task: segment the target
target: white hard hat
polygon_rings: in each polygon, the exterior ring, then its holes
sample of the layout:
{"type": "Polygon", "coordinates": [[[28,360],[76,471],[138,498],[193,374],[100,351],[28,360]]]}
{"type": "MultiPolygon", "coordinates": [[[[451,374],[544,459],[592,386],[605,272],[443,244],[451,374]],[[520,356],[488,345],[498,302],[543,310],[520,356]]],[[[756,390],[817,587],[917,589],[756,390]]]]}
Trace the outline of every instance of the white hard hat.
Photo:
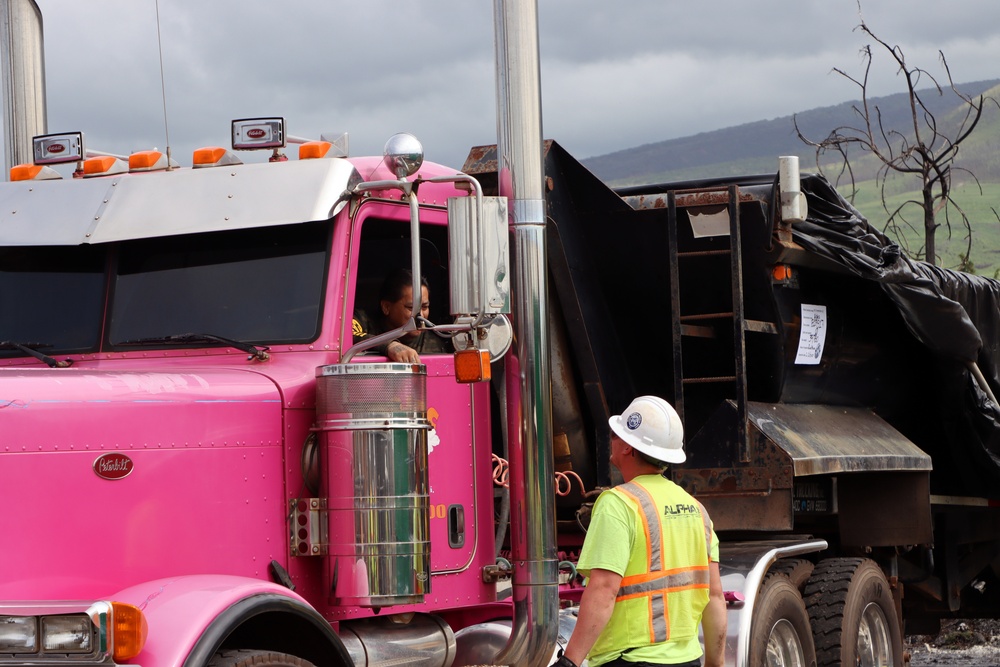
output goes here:
{"type": "Polygon", "coordinates": [[[681,463],[687,458],[683,450],[683,426],[677,413],[667,401],[655,396],[640,396],[632,401],[622,414],[613,416],[609,420],[609,424],[614,433],[633,448],[658,460],[669,463],[681,463]]]}

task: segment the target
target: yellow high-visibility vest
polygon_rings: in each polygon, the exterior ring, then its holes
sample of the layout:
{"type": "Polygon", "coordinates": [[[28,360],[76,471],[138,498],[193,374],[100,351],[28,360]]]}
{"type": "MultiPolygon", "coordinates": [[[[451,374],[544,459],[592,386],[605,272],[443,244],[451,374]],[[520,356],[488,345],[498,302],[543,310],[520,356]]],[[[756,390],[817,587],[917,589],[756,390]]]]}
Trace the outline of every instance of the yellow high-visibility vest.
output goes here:
{"type": "Polygon", "coordinates": [[[611,618],[590,653],[596,654],[675,640],[682,642],[697,636],[699,620],[709,600],[709,569],[712,529],[708,516],[701,504],[677,485],[659,476],[643,476],[641,485],[637,480],[610,489],[632,509],[636,528],[635,544],[620,586],[611,618]]]}

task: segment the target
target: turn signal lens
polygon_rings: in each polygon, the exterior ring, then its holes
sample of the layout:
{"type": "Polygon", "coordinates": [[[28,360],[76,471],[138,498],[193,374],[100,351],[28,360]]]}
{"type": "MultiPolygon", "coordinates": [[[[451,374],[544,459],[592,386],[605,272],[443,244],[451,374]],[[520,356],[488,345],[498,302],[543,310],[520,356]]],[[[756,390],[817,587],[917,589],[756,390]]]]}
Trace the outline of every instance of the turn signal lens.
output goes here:
{"type": "Polygon", "coordinates": [[[112,602],[113,618],[112,624],[113,638],[113,657],[116,662],[126,661],[138,655],[142,650],[146,641],[148,630],[147,622],[144,615],[140,609],[132,605],[119,602],[112,602]]]}
{"type": "Polygon", "coordinates": [[[454,365],[457,383],[471,383],[491,380],[490,354],[488,350],[480,350],[476,347],[454,352],[454,365]]]}

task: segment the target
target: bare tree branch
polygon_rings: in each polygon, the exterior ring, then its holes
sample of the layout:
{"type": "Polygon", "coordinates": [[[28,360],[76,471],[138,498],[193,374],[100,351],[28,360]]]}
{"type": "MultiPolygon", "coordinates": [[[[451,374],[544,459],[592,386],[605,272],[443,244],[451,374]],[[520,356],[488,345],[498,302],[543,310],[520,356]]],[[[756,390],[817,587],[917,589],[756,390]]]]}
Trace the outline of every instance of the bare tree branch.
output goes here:
{"type": "Polygon", "coordinates": [[[939,60],[947,78],[948,87],[961,102],[965,112],[959,121],[941,123],[925,102],[924,97],[929,92],[944,96],[945,89],[932,73],[909,64],[901,47],[889,43],[877,35],[863,19],[861,1],[857,1],[859,25],[854,29],[863,33],[891,59],[904,82],[909,110],[907,128],[888,127],[880,106],[871,103],[868,92],[874,57],[873,45],[865,45],[860,51],[862,74],[856,77],[837,67],[831,70],[858,87],[862,101],[851,108],[858,118],[858,124],[836,126],[823,140],[813,141],[803,135],[794,116],[795,131],[800,140],[815,148],[817,167],[821,174],[832,164],[838,164],[835,178],[829,180],[839,187],[841,179],[849,178],[852,202],[857,192],[857,174],[851,164],[852,159],[869,156],[880,165],[875,171],[875,179],[887,218],[885,229],[906,249],[907,229],[916,233],[917,229],[908,218],[907,211],[916,208],[922,216],[923,245],[916,252],[930,263],[937,263],[935,235],[942,223],[951,239],[953,221],[965,229],[966,251],[961,264],[971,268],[972,230],[968,216],[953,198],[953,179],[956,172],[968,174],[979,185],[978,179],[969,170],[954,167],[960,146],[978,126],[987,100],[1000,107],[1000,101],[981,95],[977,98],[962,93],[957,87],[943,52],[939,51],[939,60]],[[911,198],[890,210],[888,184],[892,173],[919,181],[919,199],[911,198]]]}

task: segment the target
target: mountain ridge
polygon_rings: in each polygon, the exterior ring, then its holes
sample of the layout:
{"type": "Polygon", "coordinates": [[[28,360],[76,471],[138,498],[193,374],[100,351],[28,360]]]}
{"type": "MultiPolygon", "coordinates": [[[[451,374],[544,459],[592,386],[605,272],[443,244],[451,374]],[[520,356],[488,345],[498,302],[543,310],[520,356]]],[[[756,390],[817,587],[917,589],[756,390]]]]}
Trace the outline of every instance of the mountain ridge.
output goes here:
{"type": "MultiPolygon", "coordinates": [[[[803,135],[814,141],[822,140],[836,127],[857,123],[859,119],[855,109],[861,100],[853,100],[834,105],[816,108],[776,118],[756,121],[682,137],[649,143],[581,160],[599,178],[614,186],[632,185],[711,176],[721,176],[774,171],[777,155],[799,155],[804,170],[815,164],[815,149],[800,140],[795,131],[796,121],[803,135]]],[[[911,125],[908,93],[896,93],[869,99],[869,108],[879,107],[885,127],[906,130],[911,125]]],[[[941,96],[934,88],[916,91],[935,118],[943,118],[958,109],[962,101],[949,89],[943,89],[941,96]]],[[[1000,79],[956,84],[956,88],[964,95],[976,97],[1000,86],[1000,79]]]]}

